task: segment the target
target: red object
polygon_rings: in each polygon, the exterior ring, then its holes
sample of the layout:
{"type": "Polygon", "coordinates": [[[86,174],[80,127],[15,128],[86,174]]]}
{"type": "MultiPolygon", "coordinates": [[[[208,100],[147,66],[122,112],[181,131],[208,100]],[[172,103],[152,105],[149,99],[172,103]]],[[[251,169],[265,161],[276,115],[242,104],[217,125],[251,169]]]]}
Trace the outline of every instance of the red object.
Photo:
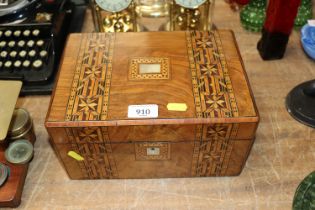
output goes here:
{"type": "Polygon", "coordinates": [[[300,4],[301,0],[270,0],[267,10],[266,19],[264,25],[264,29],[270,32],[278,32],[288,34],[290,34],[293,27],[295,18],[297,14],[298,8],[300,4]]]}
{"type": "Polygon", "coordinates": [[[289,38],[289,37],[294,25],[294,21],[297,14],[298,8],[300,4],[301,0],[270,0],[267,10],[266,18],[262,32],[262,37],[258,43],[257,48],[259,52],[262,59],[267,60],[281,59],[284,55],[289,38]]]}
{"type": "Polygon", "coordinates": [[[249,3],[249,0],[234,0],[235,2],[241,5],[245,5],[249,3]]]}

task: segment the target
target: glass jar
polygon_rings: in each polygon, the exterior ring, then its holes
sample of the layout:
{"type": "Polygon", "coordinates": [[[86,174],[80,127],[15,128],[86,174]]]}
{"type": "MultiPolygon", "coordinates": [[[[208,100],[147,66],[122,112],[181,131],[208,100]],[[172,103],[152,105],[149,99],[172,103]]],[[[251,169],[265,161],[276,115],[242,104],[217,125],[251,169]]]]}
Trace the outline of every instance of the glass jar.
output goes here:
{"type": "Polygon", "coordinates": [[[170,0],[136,0],[136,7],[137,23],[141,26],[141,30],[144,31],[156,31],[160,30],[161,26],[166,24],[167,23],[169,19],[170,5],[170,0]]]}

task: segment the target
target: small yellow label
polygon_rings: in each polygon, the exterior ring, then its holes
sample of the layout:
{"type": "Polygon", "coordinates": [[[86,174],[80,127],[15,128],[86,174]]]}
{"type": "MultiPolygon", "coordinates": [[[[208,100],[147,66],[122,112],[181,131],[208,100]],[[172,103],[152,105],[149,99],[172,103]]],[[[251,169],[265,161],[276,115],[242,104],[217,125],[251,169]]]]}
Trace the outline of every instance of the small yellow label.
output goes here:
{"type": "Polygon", "coordinates": [[[73,151],[70,151],[66,154],[69,154],[67,155],[73,158],[78,161],[83,161],[84,159],[82,156],[73,151]]]}
{"type": "Polygon", "coordinates": [[[168,103],[167,105],[167,109],[170,111],[186,111],[188,107],[187,107],[186,103],[168,103]]]}

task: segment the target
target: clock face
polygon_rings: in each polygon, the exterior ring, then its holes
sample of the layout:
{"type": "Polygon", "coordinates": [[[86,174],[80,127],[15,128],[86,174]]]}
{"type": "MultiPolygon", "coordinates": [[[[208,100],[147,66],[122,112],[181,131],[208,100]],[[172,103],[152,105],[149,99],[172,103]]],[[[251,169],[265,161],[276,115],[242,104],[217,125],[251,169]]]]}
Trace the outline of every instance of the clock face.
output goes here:
{"type": "Polygon", "coordinates": [[[208,0],[175,0],[176,3],[183,7],[192,9],[196,8],[208,0]]]}
{"type": "Polygon", "coordinates": [[[109,12],[118,12],[123,10],[127,8],[130,4],[132,0],[95,0],[99,7],[109,12]]]}

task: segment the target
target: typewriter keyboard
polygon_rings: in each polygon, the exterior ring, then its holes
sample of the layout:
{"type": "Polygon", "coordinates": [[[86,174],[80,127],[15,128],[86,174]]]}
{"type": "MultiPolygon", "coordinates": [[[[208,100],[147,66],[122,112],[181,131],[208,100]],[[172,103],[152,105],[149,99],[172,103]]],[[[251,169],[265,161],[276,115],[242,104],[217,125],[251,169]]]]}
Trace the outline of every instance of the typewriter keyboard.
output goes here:
{"type": "Polygon", "coordinates": [[[53,73],[54,65],[54,53],[53,38],[50,25],[42,24],[37,24],[35,25],[21,25],[0,27],[0,79],[11,79],[22,80],[24,84],[38,84],[47,82],[53,73]]]}

